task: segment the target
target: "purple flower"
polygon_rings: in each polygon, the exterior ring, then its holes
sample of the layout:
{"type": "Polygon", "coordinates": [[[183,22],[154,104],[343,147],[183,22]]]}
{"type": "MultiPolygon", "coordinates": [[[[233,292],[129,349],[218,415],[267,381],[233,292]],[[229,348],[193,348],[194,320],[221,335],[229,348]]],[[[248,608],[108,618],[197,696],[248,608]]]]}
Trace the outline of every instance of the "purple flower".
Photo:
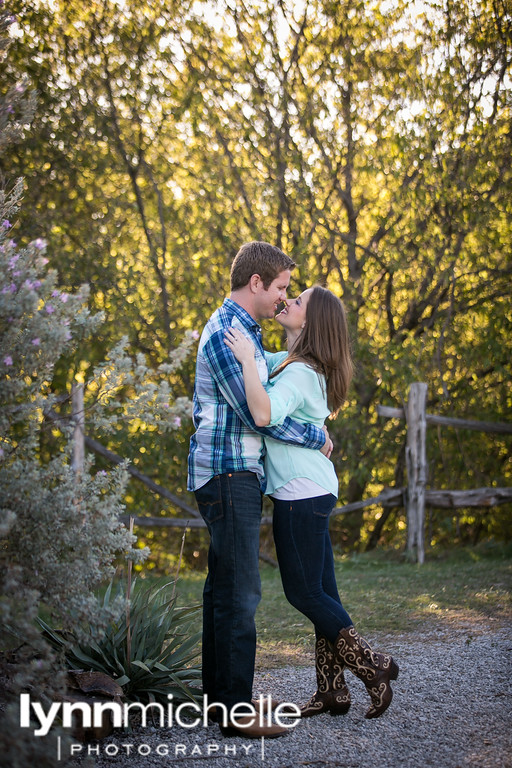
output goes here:
{"type": "Polygon", "coordinates": [[[46,246],[46,241],[41,238],[37,238],[33,243],[33,245],[39,250],[43,250],[46,246]]]}
{"type": "Polygon", "coordinates": [[[181,427],[181,419],[180,417],[176,417],[173,421],[173,424],[177,427],[181,427]]]}
{"type": "Polygon", "coordinates": [[[27,279],[24,283],[24,287],[30,290],[33,289],[35,284],[34,283],[32,280],[27,279]]]}
{"type": "Polygon", "coordinates": [[[46,308],[46,312],[49,314],[51,314],[55,312],[55,308],[51,305],[49,304],[44,308],[46,308]]]}
{"type": "Polygon", "coordinates": [[[5,356],[3,361],[6,366],[12,366],[13,364],[13,360],[11,356],[10,355],[6,355],[8,356],[5,356]]]}
{"type": "Polygon", "coordinates": [[[4,229],[8,229],[11,227],[11,223],[6,219],[2,222],[2,226],[4,229]]]}
{"type": "Polygon", "coordinates": [[[12,270],[19,259],[19,255],[17,254],[15,255],[9,259],[9,266],[12,270]]]}
{"type": "Polygon", "coordinates": [[[192,337],[194,340],[198,340],[200,337],[199,331],[195,330],[194,329],[191,333],[192,337]]]}
{"type": "Polygon", "coordinates": [[[35,338],[30,342],[35,346],[39,346],[40,344],[40,338],[35,338]]]}
{"type": "Polygon", "coordinates": [[[64,303],[66,303],[68,301],[69,295],[66,293],[62,293],[60,297],[61,301],[64,303]]]}
{"type": "Polygon", "coordinates": [[[56,298],[60,296],[60,292],[58,290],[54,290],[52,293],[52,297],[56,298]]]}

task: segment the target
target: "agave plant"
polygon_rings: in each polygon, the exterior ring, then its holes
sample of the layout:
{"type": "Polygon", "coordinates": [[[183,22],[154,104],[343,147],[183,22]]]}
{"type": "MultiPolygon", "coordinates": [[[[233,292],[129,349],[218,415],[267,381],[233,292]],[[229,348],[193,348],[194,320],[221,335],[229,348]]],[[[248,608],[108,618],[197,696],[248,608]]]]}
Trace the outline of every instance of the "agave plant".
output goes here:
{"type": "MultiPolygon", "coordinates": [[[[70,669],[94,670],[105,673],[114,679],[123,689],[124,694],[129,701],[168,703],[168,695],[173,693],[174,701],[195,700],[202,692],[192,684],[200,678],[200,668],[190,664],[199,654],[198,646],[201,633],[193,630],[201,607],[177,608],[174,590],[169,594],[174,582],[169,582],[157,588],[143,585],[131,593],[127,611],[109,624],[101,640],[90,639],[87,643],[80,643],[54,629],[41,619],[38,620],[46,637],[54,648],[62,652],[70,669]]],[[[113,597],[113,585],[111,581],[102,602],[107,609],[119,596],[113,597]]]]}

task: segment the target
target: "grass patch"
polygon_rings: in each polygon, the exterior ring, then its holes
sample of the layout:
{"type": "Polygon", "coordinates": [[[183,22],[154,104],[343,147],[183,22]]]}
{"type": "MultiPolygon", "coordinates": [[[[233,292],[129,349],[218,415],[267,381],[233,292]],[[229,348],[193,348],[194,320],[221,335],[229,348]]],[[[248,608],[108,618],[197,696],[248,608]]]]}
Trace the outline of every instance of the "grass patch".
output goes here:
{"type": "MultiPolygon", "coordinates": [[[[369,636],[398,633],[411,633],[449,626],[456,628],[467,627],[474,632],[490,625],[497,627],[510,623],[512,616],[512,553],[502,549],[483,547],[431,556],[423,566],[409,563],[396,554],[384,552],[336,557],[336,576],[341,599],[359,631],[369,636]]],[[[315,633],[310,622],[288,604],[284,596],[278,570],[266,564],[261,564],[262,598],[257,614],[258,644],[258,666],[268,667],[310,663],[315,633]]],[[[178,584],[178,605],[200,604],[205,574],[201,572],[182,572],[178,584]]]]}

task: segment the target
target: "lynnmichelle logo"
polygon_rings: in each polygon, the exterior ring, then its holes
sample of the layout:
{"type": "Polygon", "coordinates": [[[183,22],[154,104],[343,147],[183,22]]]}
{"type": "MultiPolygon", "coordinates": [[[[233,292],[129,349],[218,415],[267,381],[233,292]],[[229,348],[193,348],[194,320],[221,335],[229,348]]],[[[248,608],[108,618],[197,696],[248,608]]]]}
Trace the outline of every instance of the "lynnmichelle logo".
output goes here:
{"type": "MultiPolygon", "coordinates": [[[[265,749],[264,738],[261,738],[261,745],[249,744],[220,744],[214,741],[210,741],[204,744],[163,743],[155,744],[139,743],[135,744],[128,742],[118,744],[113,742],[102,744],[91,744],[73,743],[69,745],[69,751],[66,756],[75,757],[80,756],[85,757],[98,756],[116,757],[121,755],[128,757],[137,757],[153,755],[161,757],[188,758],[242,757],[246,758],[255,755],[259,750],[261,754],[261,760],[265,759],[265,749]]],[[[64,757],[62,746],[62,741],[59,736],[57,748],[57,761],[61,761],[64,757]]]]}
{"type": "MultiPolygon", "coordinates": [[[[146,728],[149,716],[151,725],[165,729],[171,729],[176,725],[184,729],[209,728],[211,716],[215,713],[215,721],[224,726],[233,725],[242,730],[255,723],[261,727],[276,724],[284,728],[294,729],[300,719],[300,708],[295,704],[283,701],[273,709],[271,696],[260,696],[255,703],[238,703],[229,709],[222,703],[209,701],[206,694],[201,705],[195,702],[185,702],[175,705],[172,694],[168,695],[166,705],[156,702],[145,704],[137,702],[126,703],[114,702],[53,702],[46,711],[41,702],[32,700],[30,694],[24,692],[20,697],[20,728],[32,728],[35,737],[45,737],[57,720],[62,727],[72,729],[79,722],[82,729],[101,727],[105,713],[110,713],[113,728],[129,728],[131,714],[137,713],[140,717],[141,727],[146,728]]],[[[70,744],[70,756],[99,755],[114,756],[118,755],[137,756],[149,755],[182,757],[247,756],[254,748],[253,744],[248,745],[218,744],[214,742],[192,745],[178,743],[174,744],[164,743],[158,745],[125,743],[120,745],[112,742],[107,744],[70,744]]],[[[62,760],[62,741],[59,736],[57,760],[62,760]]],[[[264,737],[261,741],[261,755],[264,760],[264,737]]]]}

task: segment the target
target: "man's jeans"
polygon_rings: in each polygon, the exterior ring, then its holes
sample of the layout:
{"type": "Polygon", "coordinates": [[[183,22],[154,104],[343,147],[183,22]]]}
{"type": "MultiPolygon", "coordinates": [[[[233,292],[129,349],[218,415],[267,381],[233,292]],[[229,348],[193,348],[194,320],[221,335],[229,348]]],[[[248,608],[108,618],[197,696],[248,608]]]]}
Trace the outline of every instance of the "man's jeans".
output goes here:
{"type": "Polygon", "coordinates": [[[198,507],[210,533],[210,545],[208,555],[208,573],[203,592],[203,630],[202,663],[203,692],[208,695],[209,701],[223,703],[229,708],[237,702],[251,702],[256,648],[255,612],[261,597],[261,588],[259,570],[259,537],[262,508],[262,497],[259,481],[255,473],[249,472],[215,475],[206,485],[195,491],[198,507]]]}
{"type": "Polygon", "coordinates": [[[331,643],[335,641],[341,629],[352,625],[351,619],[341,603],[336,583],[333,554],[329,533],[329,516],[337,499],[331,494],[323,496],[289,501],[273,499],[274,508],[273,523],[274,540],[284,591],[289,602],[314,623],[317,636],[323,634],[331,643]]]}

